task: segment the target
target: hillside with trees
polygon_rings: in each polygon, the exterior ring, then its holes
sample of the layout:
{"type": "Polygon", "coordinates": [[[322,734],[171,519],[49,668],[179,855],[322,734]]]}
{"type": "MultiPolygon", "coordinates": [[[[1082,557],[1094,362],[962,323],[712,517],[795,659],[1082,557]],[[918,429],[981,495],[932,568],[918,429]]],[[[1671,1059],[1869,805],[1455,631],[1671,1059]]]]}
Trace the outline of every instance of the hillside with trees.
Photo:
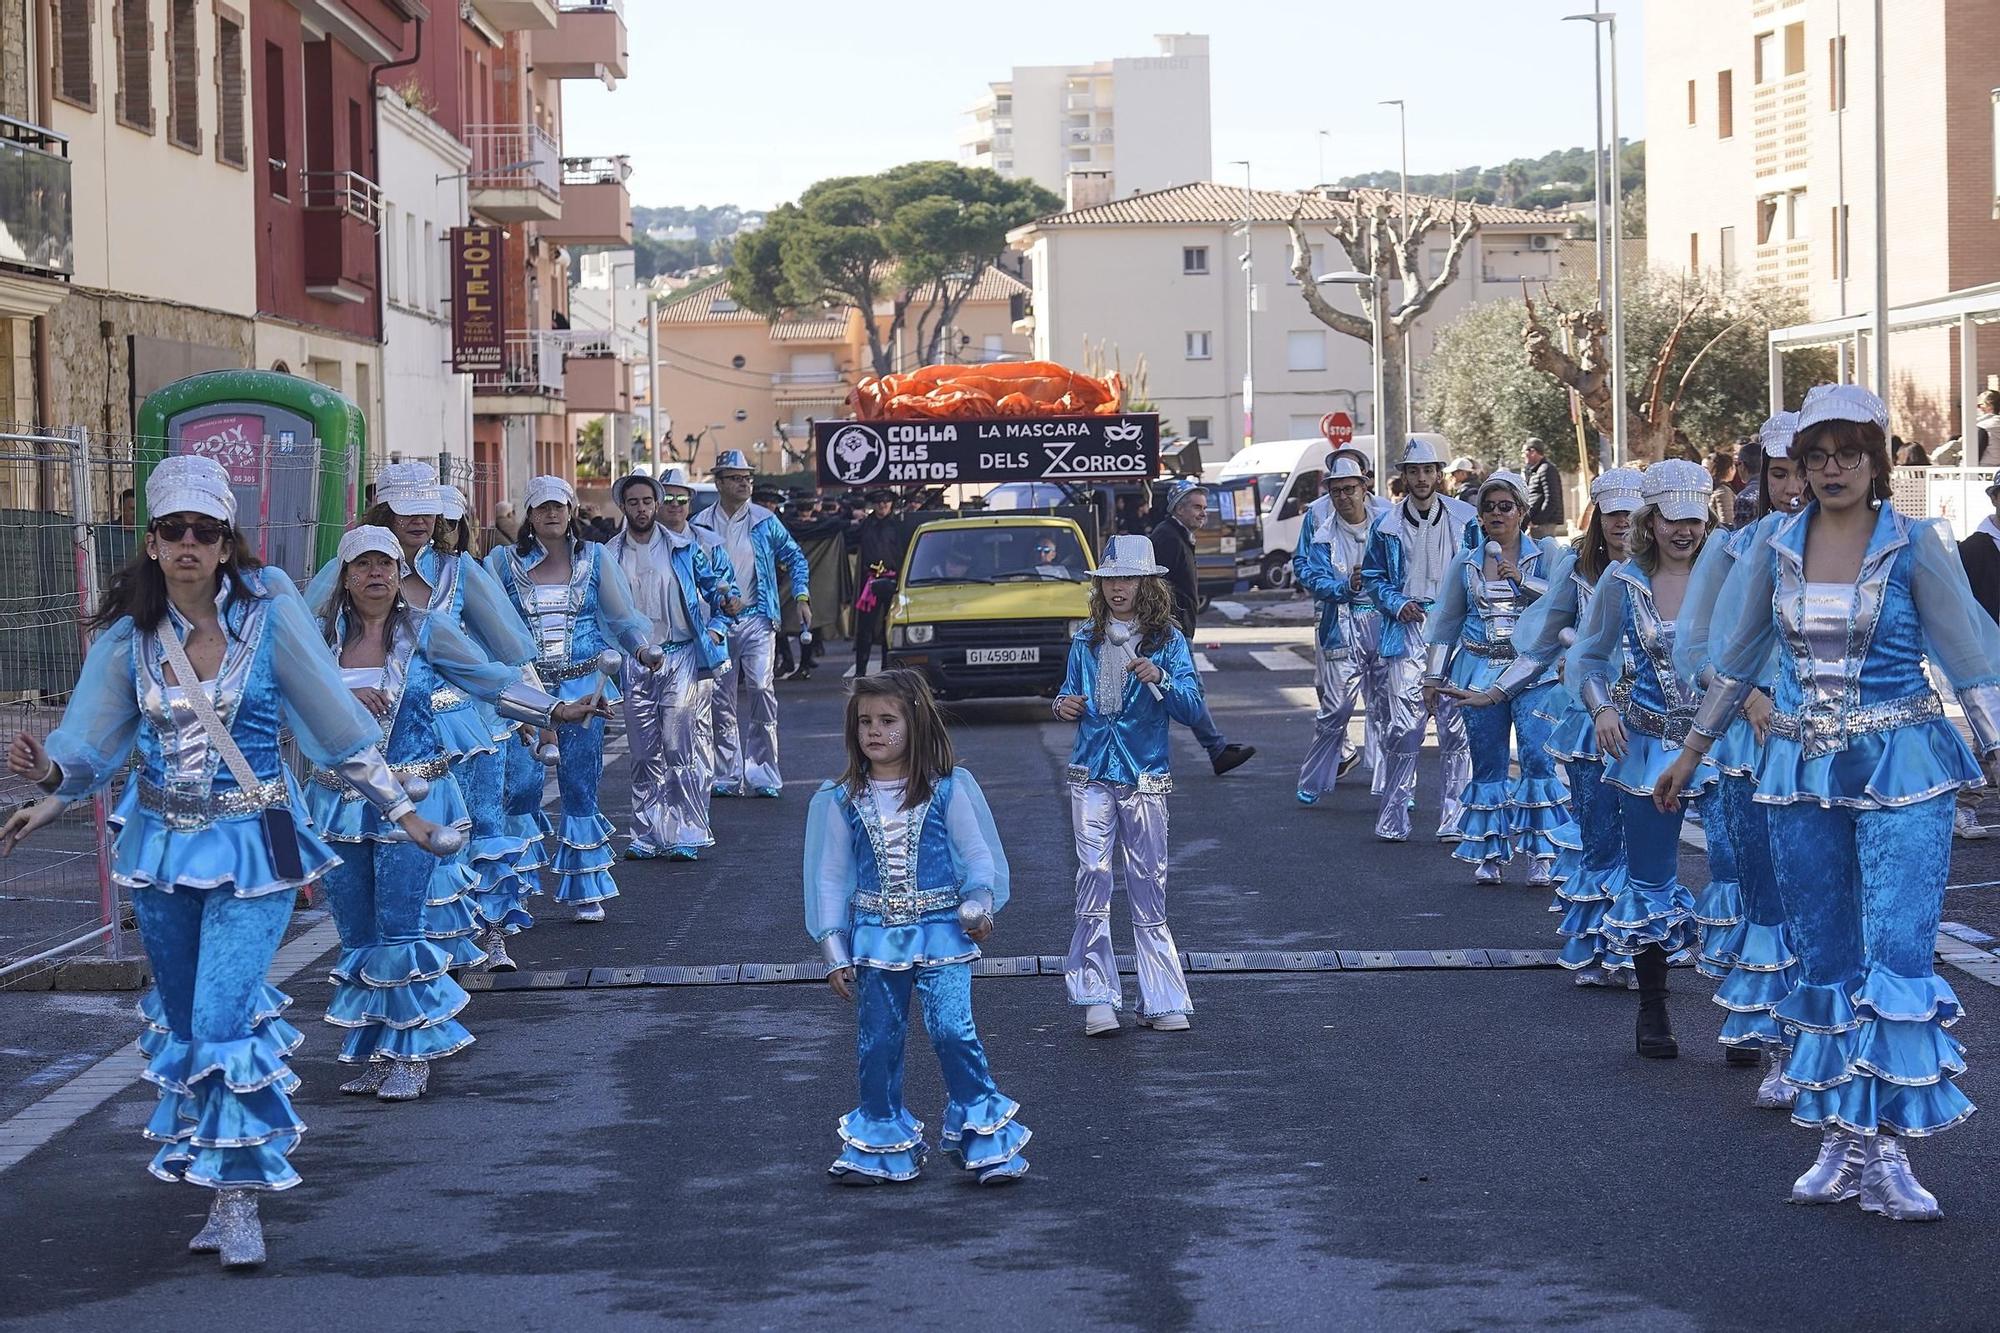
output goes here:
{"type": "MultiPolygon", "coordinates": [[[[1452,172],[1413,174],[1408,178],[1410,192],[1474,202],[1533,209],[1545,209],[1588,204],[1592,197],[1592,149],[1580,146],[1551,152],[1535,159],[1519,158],[1498,166],[1468,166],[1452,172]]],[[[1626,141],[1621,162],[1622,186],[1628,199],[1644,186],[1645,157],[1643,141],[1626,141]]],[[[1401,184],[1394,168],[1345,177],[1336,183],[1344,187],[1364,186],[1394,190],[1401,184]]]]}
{"type": "Polygon", "coordinates": [[[709,265],[728,265],[737,235],[746,225],[760,225],[763,213],[726,204],[718,206],[633,206],[637,278],[644,283],[659,274],[678,274],[709,265]]]}

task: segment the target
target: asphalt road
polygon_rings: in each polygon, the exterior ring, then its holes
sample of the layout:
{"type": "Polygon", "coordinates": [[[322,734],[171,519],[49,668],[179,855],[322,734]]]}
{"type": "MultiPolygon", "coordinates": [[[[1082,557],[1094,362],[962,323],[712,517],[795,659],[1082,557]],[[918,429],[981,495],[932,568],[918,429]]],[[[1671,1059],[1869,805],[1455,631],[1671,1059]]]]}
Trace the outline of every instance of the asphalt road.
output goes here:
{"type": "MultiPolygon", "coordinates": [[[[1996,1298],[1994,1150],[1982,1118],[1912,1152],[1949,1214],[1940,1227],[1898,1227],[1848,1209],[1802,1210],[1782,1202],[1815,1138],[1747,1105],[1755,1073],[1722,1067],[1706,982],[1675,973],[1679,1062],[1642,1062],[1631,1054],[1631,996],[1575,989],[1554,969],[1496,967],[1193,974],[1195,1031],[1085,1041],[1054,976],[984,977],[974,1001],[1000,1086],[1022,1102],[1034,1171],[1011,1190],[977,1190],[937,1159],[915,1186],[844,1191],[827,1183],[836,1117],[853,1103],[851,1013],[819,983],[612,986],[610,969],[801,962],[814,954],[800,924],[799,855],[806,799],[839,762],[837,678],[781,686],[788,782],[783,800],[718,803],[719,848],[697,866],[624,863],[607,924],[575,925],[549,907],[514,952],[554,986],[477,994],[465,1017],[480,1043],[441,1067],[424,1102],[398,1107],[337,1097],[334,1032],[312,1022],[329,995],[315,968],[286,985],[310,1039],[295,1061],[309,1133],[294,1160],[307,1183],[265,1207],[272,1265],[231,1280],[182,1252],[208,1197],[144,1174],[148,1088],[133,1084],[0,1176],[0,1326],[121,1330],[311,1322],[322,1329],[761,1327],[825,1321],[1071,1327],[1990,1327],[1996,1298]]],[[[1215,711],[1228,732],[1261,748],[1253,764],[1217,781],[1185,735],[1177,737],[1172,924],[1190,954],[1466,951],[1466,963],[1553,947],[1544,890],[1476,888],[1438,843],[1377,844],[1361,790],[1301,810],[1290,797],[1308,722],[1309,672],[1284,668],[1296,631],[1244,628],[1201,635],[1215,711]]],[[[1069,936],[1071,852],[1059,772],[1068,737],[1038,703],[957,705],[956,741],[992,799],[1016,880],[989,958],[1060,954],[1069,936]]],[[[0,1116],[12,1115],[132,1033],[122,1000],[0,993],[0,1116]]],[[[1976,1102],[1998,1097],[1986,985],[1956,971],[1976,1102]]],[[[943,1100],[933,1061],[915,1034],[908,1067],[911,1110],[934,1125],[943,1100]]],[[[1946,916],[2000,933],[1994,888],[1954,892],[1946,916]]],[[[1954,882],[2000,880],[2000,843],[1961,844],[1954,882]]],[[[1434,812],[1435,765],[1425,764],[1422,814],[1434,812]]],[[[606,804],[622,801],[624,769],[612,767],[606,804]]]]}

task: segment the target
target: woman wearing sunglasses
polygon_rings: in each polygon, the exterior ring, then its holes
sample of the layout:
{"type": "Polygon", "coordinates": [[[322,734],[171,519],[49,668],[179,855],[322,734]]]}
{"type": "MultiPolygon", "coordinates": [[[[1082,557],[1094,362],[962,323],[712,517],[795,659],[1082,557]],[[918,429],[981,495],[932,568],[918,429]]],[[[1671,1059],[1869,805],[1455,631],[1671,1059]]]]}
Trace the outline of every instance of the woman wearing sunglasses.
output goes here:
{"type": "MultiPolygon", "coordinates": [[[[1525,483],[1516,473],[1504,470],[1493,473],[1478,489],[1480,539],[1457,554],[1447,571],[1425,629],[1428,657],[1423,685],[1425,711],[1435,710],[1438,696],[1482,691],[1516,660],[1512,634],[1522,613],[1549,590],[1549,576],[1558,563],[1558,548],[1552,537],[1537,541],[1524,535],[1525,483]]],[[[1459,841],[1452,855],[1475,866],[1474,882],[1485,885],[1501,883],[1502,867],[1518,853],[1531,859],[1530,885],[1549,886],[1558,846],[1552,835],[1563,823],[1563,789],[1545,745],[1552,725],[1541,716],[1554,685],[1554,674],[1546,668],[1507,701],[1465,715],[1472,774],[1463,791],[1459,841]],[[1510,779],[1512,743],[1517,737],[1521,777],[1510,779]]]]}
{"type": "Polygon", "coordinates": [[[336,771],[389,823],[434,856],[451,854],[463,841],[420,815],[381,755],[377,723],[346,689],[302,598],[282,571],[260,568],[233,538],[234,497],[220,463],[183,454],[156,463],[145,484],[150,523],[141,554],[115,576],[91,625],[97,632],[61,724],[42,745],[24,732],[9,745],[8,768],[53,794],[0,825],[0,851],[8,852],[68,806],[105,787],[138,749],[133,774],[113,816],[112,877],[129,893],[156,982],[140,1047],[152,1058],[144,1076],[162,1091],[145,1136],[161,1144],[149,1170],[216,1190],[208,1221],[188,1247],[233,1267],[256,1266],[266,1257],[256,1197],[300,1182],[287,1159],[304,1129],[288,1099],[299,1083],[286,1061],[303,1037],[280,1016],[290,1001],[264,981],[300,888],[327,873],[339,859],[308,823],[306,807],[279,754],[280,731],[287,729],[313,763],[336,771]]]}
{"type": "Polygon", "coordinates": [[[1754,798],[1767,809],[1775,878],[1804,977],[1774,1012],[1794,1042],[1783,1076],[1796,1090],[1793,1120],[1823,1132],[1818,1159],[1792,1186],[1794,1203],[1831,1204],[1859,1198],[1861,1209],[1896,1220],[1931,1221],[1942,1215],[1936,1199],[1913,1175],[1903,1141],[1943,1132],[1975,1109],[1951,1079],[1965,1069],[1962,1046],[1945,1031],[1962,1013],[1954,991],[1932,968],[1958,789],[2000,779],[2000,631],[1978,606],[1942,521],[1908,519],[1889,505],[1888,411],[1875,395],[1855,385],[1824,385],[1806,394],[1792,448],[1813,495],[1802,513],[1767,517],[1718,597],[1710,655],[1715,675],[1700,704],[1687,754],[1661,777],[1655,795],[1662,808],[1676,808],[1695,757],[1724,735],[1776,650],[1778,669],[1754,798]],[[1927,662],[1938,666],[1956,693],[1980,752],[1977,762],[1949,720],[1926,672],[1927,662]]]}

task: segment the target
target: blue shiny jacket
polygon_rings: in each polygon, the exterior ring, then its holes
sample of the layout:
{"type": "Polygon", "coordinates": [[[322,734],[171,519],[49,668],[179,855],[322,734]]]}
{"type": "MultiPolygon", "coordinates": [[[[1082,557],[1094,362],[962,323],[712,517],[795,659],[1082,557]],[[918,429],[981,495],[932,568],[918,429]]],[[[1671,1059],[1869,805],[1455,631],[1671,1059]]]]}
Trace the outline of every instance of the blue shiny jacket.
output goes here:
{"type": "MultiPolygon", "coordinates": [[[[1450,645],[1448,679],[1465,688],[1485,688],[1503,672],[1519,618],[1548,591],[1550,573],[1560,564],[1560,549],[1552,538],[1537,542],[1524,532],[1519,535],[1513,557],[1521,579],[1489,585],[1483,576],[1484,544],[1465,548],[1454,558],[1424,629],[1426,643],[1450,645]],[[1501,649],[1502,656],[1483,653],[1481,649],[1501,649]]],[[[1553,678],[1552,668],[1532,682],[1537,686],[1553,678]]]]}
{"type": "Polygon", "coordinates": [[[1102,715],[1096,706],[1097,654],[1088,627],[1073,638],[1061,694],[1081,697],[1085,702],[1070,760],[1071,781],[1100,781],[1162,792],[1171,788],[1168,721],[1194,726],[1203,712],[1203,692],[1187,641],[1177,629],[1170,629],[1160,647],[1145,656],[1163,671],[1160,699],[1128,672],[1121,711],[1115,718],[1102,715]]]}
{"type": "MultiPolygon", "coordinates": [[[[1353,614],[1373,611],[1375,607],[1365,584],[1357,591],[1349,579],[1352,566],[1337,563],[1338,529],[1329,535],[1325,527],[1336,520],[1329,500],[1323,497],[1307,508],[1293,560],[1295,580],[1314,598],[1318,612],[1317,647],[1325,653],[1347,648],[1353,614]]],[[[1364,526],[1363,551],[1356,553],[1356,564],[1364,556],[1370,530],[1364,526]]]]}
{"type": "MultiPolygon", "coordinates": [[[[750,539],[755,562],[756,598],[741,614],[761,616],[775,625],[781,622],[777,577],[781,563],[787,573],[795,600],[810,596],[810,570],[805,554],[773,512],[754,503],[748,506],[752,515],[750,539]]],[[[725,544],[718,523],[722,517],[720,505],[713,505],[691,521],[690,527],[700,529],[700,542],[709,549],[723,549],[723,568],[729,568],[725,544]]]]}
{"type": "MultiPolygon", "coordinates": [[[[726,639],[731,621],[720,609],[733,584],[728,571],[727,557],[718,550],[713,556],[691,530],[677,535],[661,525],[656,540],[668,541],[676,591],[693,634],[693,643],[704,675],[712,675],[729,659],[726,639]]],[[[604,547],[612,563],[622,565],[627,548],[627,532],[623,529],[604,547]]]]}
{"type": "MultiPolygon", "coordinates": [[[[1398,618],[1402,609],[1413,600],[1403,594],[1406,561],[1399,529],[1401,506],[1397,505],[1379,515],[1371,526],[1367,552],[1363,561],[1363,582],[1371,600],[1383,615],[1382,656],[1389,659],[1421,653],[1424,643],[1421,633],[1411,634],[1398,618]]],[[[1445,522],[1459,526],[1459,546],[1468,542],[1467,530],[1477,533],[1477,514],[1473,507],[1441,493],[1436,500],[1447,508],[1445,522]]]]}

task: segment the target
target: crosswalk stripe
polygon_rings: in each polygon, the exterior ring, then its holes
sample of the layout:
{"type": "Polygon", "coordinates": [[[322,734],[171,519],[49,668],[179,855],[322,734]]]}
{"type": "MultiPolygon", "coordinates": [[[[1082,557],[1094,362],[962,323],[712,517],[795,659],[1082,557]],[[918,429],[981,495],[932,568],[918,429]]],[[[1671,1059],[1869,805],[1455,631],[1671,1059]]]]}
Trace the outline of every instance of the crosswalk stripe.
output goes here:
{"type": "Polygon", "coordinates": [[[1250,656],[1266,669],[1274,671],[1309,671],[1313,669],[1311,663],[1297,654],[1283,649],[1252,651],[1250,656]]]}
{"type": "Polygon", "coordinates": [[[1206,654],[1201,652],[1194,652],[1192,656],[1196,668],[1199,673],[1207,673],[1217,671],[1216,666],[1206,654]]]}

